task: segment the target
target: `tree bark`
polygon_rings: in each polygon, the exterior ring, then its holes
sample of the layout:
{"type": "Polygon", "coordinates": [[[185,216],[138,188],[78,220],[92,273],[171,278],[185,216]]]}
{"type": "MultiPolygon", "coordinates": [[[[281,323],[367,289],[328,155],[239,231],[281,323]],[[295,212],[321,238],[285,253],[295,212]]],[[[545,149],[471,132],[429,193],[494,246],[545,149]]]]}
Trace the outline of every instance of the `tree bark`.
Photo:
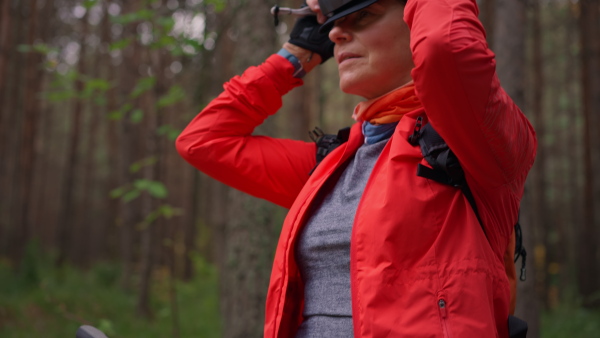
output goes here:
{"type": "MultiPolygon", "coordinates": [[[[108,175],[106,183],[101,191],[101,195],[107,199],[106,226],[102,228],[107,233],[101,237],[106,238],[106,243],[100,247],[101,252],[110,257],[115,257],[109,252],[118,252],[118,245],[112,244],[115,241],[107,240],[111,234],[120,232],[119,225],[123,223],[121,205],[118,199],[110,198],[110,191],[119,187],[125,184],[124,180],[120,181],[121,176],[119,170],[122,166],[119,159],[120,145],[123,143],[119,133],[120,123],[114,119],[107,119],[105,129],[105,135],[107,155],[107,160],[111,165],[112,169],[108,175]]],[[[118,68],[112,64],[112,57],[109,52],[108,47],[113,41],[111,34],[111,24],[108,10],[110,4],[108,0],[104,0],[103,3],[104,16],[101,25],[101,39],[107,48],[102,59],[103,74],[106,74],[106,80],[109,82],[117,81],[117,76],[116,71],[118,68]]],[[[117,110],[117,87],[112,87],[106,93],[106,103],[105,116],[109,116],[109,113],[117,110]]]]}
{"type": "MultiPolygon", "coordinates": [[[[35,141],[37,136],[39,101],[39,95],[43,74],[39,70],[41,59],[40,54],[31,52],[27,56],[25,76],[26,89],[23,98],[23,122],[22,127],[20,155],[20,167],[19,171],[21,192],[20,193],[20,210],[21,214],[19,218],[22,221],[18,227],[19,231],[16,241],[23,251],[26,246],[31,234],[33,225],[31,208],[33,200],[32,192],[34,179],[35,151],[35,141]]],[[[34,44],[37,32],[38,20],[38,4],[37,0],[32,0],[28,6],[29,24],[27,42],[30,46],[34,44]]],[[[24,253],[22,250],[17,260],[19,261],[24,253]]]]}
{"type": "Polygon", "coordinates": [[[582,74],[582,95],[584,118],[583,143],[584,151],[584,187],[583,191],[584,211],[584,219],[579,233],[578,256],[579,266],[578,281],[579,291],[583,299],[584,306],[595,307],[600,306],[600,299],[591,297],[598,291],[600,284],[600,269],[598,257],[598,216],[595,210],[598,206],[596,201],[598,184],[594,174],[598,168],[597,154],[595,149],[598,145],[597,139],[592,137],[592,130],[598,126],[598,113],[600,109],[600,60],[600,41],[598,37],[600,30],[598,22],[600,18],[597,1],[589,0],[580,0],[580,34],[582,74]]]}
{"type": "Polygon", "coordinates": [[[487,41],[490,46],[494,46],[494,41],[496,21],[495,15],[496,11],[496,0],[478,0],[480,11],[479,17],[483,24],[486,30],[487,41]]]}
{"type": "MultiPolygon", "coordinates": [[[[73,246],[73,236],[74,227],[79,225],[74,224],[77,207],[74,196],[77,185],[76,178],[79,172],[80,156],[78,152],[81,139],[82,120],[84,108],[83,101],[79,98],[83,90],[83,83],[80,79],[75,82],[75,89],[76,97],[73,101],[71,127],[68,142],[67,159],[64,169],[64,177],[61,189],[61,199],[62,203],[61,212],[58,225],[58,241],[59,245],[56,263],[57,267],[62,267],[66,261],[73,246]]],[[[87,11],[81,19],[82,27],[79,42],[80,47],[77,71],[79,75],[87,73],[87,66],[85,57],[87,48],[85,40],[88,34],[89,26],[87,18],[88,14],[87,11]]]]}
{"type": "MultiPolygon", "coordinates": [[[[134,248],[135,242],[134,237],[135,215],[135,211],[131,203],[127,205],[121,204],[121,213],[119,218],[120,238],[119,242],[120,250],[120,257],[122,266],[121,281],[121,286],[128,290],[133,288],[132,283],[132,276],[134,265],[134,248]]],[[[124,115],[119,121],[119,138],[120,142],[119,147],[118,178],[119,186],[124,186],[133,182],[133,176],[128,169],[134,155],[135,137],[133,127],[128,115],[124,115]]],[[[138,68],[140,64],[141,56],[140,49],[136,41],[122,50],[122,62],[120,66],[119,82],[121,83],[119,97],[121,106],[130,101],[128,97],[129,93],[134,86],[134,79],[139,77],[138,68]]],[[[136,33],[135,27],[130,24],[123,28],[123,35],[119,38],[130,38],[135,37],[136,33]]],[[[136,10],[136,3],[128,1],[123,4],[123,13],[129,13],[136,10]]]]}
{"type": "MultiPolygon", "coordinates": [[[[535,269],[535,279],[532,290],[525,290],[520,294],[535,291],[539,299],[546,299],[546,255],[536,257],[534,249],[539,242],[544,248],[548,248],[546,241],[547,233],[551,228],[545,216],[549,202],[546,197],[547,183],[545,179],[548,167],[546,160],[544,142],[539,142],[535,162],[529,177],[529,186],[532,196],[531,213],[532,217],[530,225],[531,234],[534,239],[530,248],[530,257],[533,264],[529,265],[535,269]]],[[[547,114],[544,114],[543,97],[545,80],[543,71],[542,32],[540,5],[539,0],[531,0],[532,58],[531,64],[532,74],[531,90],[533,94],[531,106],[534,125],[539,141],[544,139],[547,114]]]]}
{"type": "MultiPolygon", "coordinates": [[[[0,165],[0,189],[5,192],[9,192],[9,175],[10,171],[9,167],[10,161],[8,160],[10,135],[8,126],[11,119],[10,108],[8,105],[8,85],[10,82],[8,67],[11,63],[12,59],[13,25],[12,19],[13,15],[11,5],[11,1],[3,1],[0,7],[0,78],[5,80],[0,81],[0,158],[5,159],[0,165]]],[[[10,235],[10,231],[11,199],[5,197],[0,204],[0,214],[7,216],[0,218],[0,253],[7,254],[10,235]]]]}
{"type": "MultiPolygon", "coordinates": [[[[223,337],[262,337],[263,331],[265,301],[273,255],[283,212],[277,207],[269,203],[224,187],[220,184],[212,183],[216,189],[213,193],[213,207],[212,228],[216,236],[215,245],[220,284],[220,302],[223,325],[223,337]]],[[[217,45],[219,57],[213,82],[221,84],[235,74],[239,74],[249,66],[262,63],[268,56],[279,48],[272,24],[272,18],[264,8],[264,2],[260,0],[250,0],[237,10],[230,1],[227,14],[240,13],[232,18],[232,27],[225,27],[218,33],[221,37],[217,45]],[[264,46],[259,50],[255,49],[257,45],[264,46]],[[227,59],[231,56],[240,56],[237,58],[227,59]]],[[[257,129],[256,133],[277,136],[273,119],[269,119],[257,129]]]]}
{"type": "MultiPolygon", "coordinates": [[[[6,234],[5,239],[8,256],[14,259],[18,259],[22,249],[17,240],[19,236],[22,214],[20,204],[21,182],[19,173],[22,124],[22,114],[16,113],[22,111],[23,107],[22,97],[26,79],[20,71],[24,67],[25,63],[21,52],[12,51],[11,66],[9,70],[8,79],[12,79],[11,84],[6,92],[6,108],[8,115],[5,122],[7,139],[3,160],[3,164],[7,170],[3,186],[5,187],[4,193],[5,199],[3,203],[8,207],[7,218],[1,217],[6,223],[6,234]]],[[[13,35],[14,46],[26,43],[25,31],[27,31],[25,19],[22,9],[27,5],[19,3],[12,13],[18,20],[14,20],[15,29],[13,35]]]]}
{"type": "MultiPolygon", "coordinates": [[[[526,72],[525,63],[525,42],[524,38],[526,11],[523,1],[517,0],[496,1],[497,14],[495,18],[494,35],[494,51],[496,52],[497,72],[504,88],[518,106],[525,107],[525,97],[524,93],[525,85],[523,76],[526,72]]],[[[517,315],[527,321],[529,326],[529,337],[539,337],[539,306],[535,294],[534,285],[536,270],[531,268],[533,264],[529,264],[527,282],[518,284],[517,315]]],[[[524,220],[523,227],[524,244],[529,250],[529,262],[534,261],[535,231],[532,216],[534,217],[532,205],[526,202],[531,198],[525,198],[521,208],[524,220]]]]}

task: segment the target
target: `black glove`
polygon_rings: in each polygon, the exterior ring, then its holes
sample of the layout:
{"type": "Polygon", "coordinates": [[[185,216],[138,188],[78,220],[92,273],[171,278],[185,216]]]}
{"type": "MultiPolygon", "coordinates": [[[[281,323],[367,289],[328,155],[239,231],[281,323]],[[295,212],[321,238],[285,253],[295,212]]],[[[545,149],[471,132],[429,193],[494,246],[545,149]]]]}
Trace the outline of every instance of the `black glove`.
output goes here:
{"type": "Polygon", "coordinates": [[[323,63],[333,56],[334,44],[328,37],[328,32],[324,33],[319,33],[320,24],[317,21],[316,15],[310,15],[299,18],[296,22],[291,32],[289,43],[311,51],[320,55],[323,63]]]}

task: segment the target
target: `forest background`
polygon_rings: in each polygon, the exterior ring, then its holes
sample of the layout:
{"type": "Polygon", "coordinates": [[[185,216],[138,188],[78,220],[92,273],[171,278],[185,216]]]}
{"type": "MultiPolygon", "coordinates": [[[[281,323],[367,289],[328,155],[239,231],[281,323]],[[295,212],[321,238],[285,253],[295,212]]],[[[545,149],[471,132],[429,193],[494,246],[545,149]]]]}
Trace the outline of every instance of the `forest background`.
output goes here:
{"type": "MultiPolygon", "coordinates": [[[[195,114],[222,90],[223,83],[249,66],[259,64],[286,41],[294,19],[285,16],[276,28],[269,10],[276,0],[27,0],[0,0],[0,337],[69,337],[80,324],[94,324],[112,337],[261,337],[264,302],[276,241],[286,210],[230,189],[195,171],[175,152],[174,139],[195,114]]],[[[490,47],[496,52],[499,76],[505,89],[530,118],[538,134],[539,148],[536,162],[527,183],[521,214],[527,256],[527,281],[519,284],[518,314],[529,321],[531,337],[596,337],[600,327],[600,176],[600,77],[600,2],[596,0],[478,0],[490,47]]],[[[357,100],[339,91],[336,64],[330,61],[306,76],[304,85],[286,96],[284,107],[256,131],[260,134],[309,140],[307,131],[319,126],[330,134],[351,123],[350,114],[357,100]]],[[[278,5],[299,7],[301,0],[281,0],[278,5]]]]}

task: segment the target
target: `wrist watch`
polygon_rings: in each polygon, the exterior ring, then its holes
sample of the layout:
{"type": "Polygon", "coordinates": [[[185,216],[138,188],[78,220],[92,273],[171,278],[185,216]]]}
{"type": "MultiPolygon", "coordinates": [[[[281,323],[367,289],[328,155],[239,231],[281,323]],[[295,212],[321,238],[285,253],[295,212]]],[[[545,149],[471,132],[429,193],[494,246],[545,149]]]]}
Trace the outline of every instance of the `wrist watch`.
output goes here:
{"type": "Polygon", "coordinates": [[[293,65],[295,70],[293,76],[297,78],[302,78],[306,73],[304,70],[302,65],[299,59],[284,48],[281,48],[277,54],[282,56],[285,58],[293,65]]]}

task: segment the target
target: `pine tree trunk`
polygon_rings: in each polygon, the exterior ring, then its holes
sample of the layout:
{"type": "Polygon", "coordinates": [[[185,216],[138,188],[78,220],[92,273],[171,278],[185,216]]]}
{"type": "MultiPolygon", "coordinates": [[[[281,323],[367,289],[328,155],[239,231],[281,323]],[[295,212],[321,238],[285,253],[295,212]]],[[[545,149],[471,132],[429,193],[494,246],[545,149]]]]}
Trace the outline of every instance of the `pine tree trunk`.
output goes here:
{"type": "MultiPolygon", "coordinates": [[[[5,160],[0,161],[0,188],[6,195],[10,190],[10,167],[11,161],[8,161],[10,137],[11,135],[9,125],[14,118],[9,105],[9,94],[8,90],[11,83],[9,75],[9,67],[13,61],[12,55],[13,53],[13,12],[11,6],[11,1],[3,1],[0,6],[0,79],[4,79],[0,83],[0,158],[5,160]]],[[[0,203],[0,219],[0,254],[8,254],[11,233],[10,228],[11,212],[11,204],[12,198],[5,196],[0,203]]]]}
{"type": "MultiPolygon", "coordinates": [[[[223,337],[263,337],[264,308],[274,251],[283,213],[280,208],[269,203],[217,184],[214,195],[214,212],[212,227],[216,236],[216,255],[219,269],[220,291],[220,302],[223,325],[223,337]]],[[[275,53],[280,46],[276,41],[276,36],[271,17],[261,0],[249,0],[239,10],[229,3],[229,13],[240,13],[232,19],[233,26],[225,29],[219,42],[219,68],[220,73],[215,78],[217,83],[222,83],[235,74],[239,74],[249,66],[261,64],[271,53],[275,53]],[[226,59],[231,56],[238,58],[226,59]],[[262,46],[261,50],[255,47],[262,46]]],[[[256,129],[257,134],[276,136],[276,127],[272,118],[256,129]]],[[[304,117],[309,111],[299,112],[299,116],[304,117]]],[[[299,129],[305,129],[307,122],[303,122],[299,129]]]]}
{"type": "MultiPolygon", "coordinates": [[[[79,97],[83,90],[83,83],[80,79],[75,82],[75,92],[77,95],[73,101],[71,126],[70,127],[68,142],[67,158],[64,169],[64,174],[63,183],[61,189],[61,201],[62,203],[58,226],[58,255],[56,263],[57,267],[62,267],[66,261],[73,247],[73,237],[74,227],[79,225],[75,224],[75,218],[78,205],[75,200],[75,196],[80,163],[79,147],[81,139],[84,105],[82,101],[79,97]]],[[[79,42],[80,46],[78,65],[77,70],[79,74],[87,74],[87,66],[85,57],[87,48],[85,40],[88,34],[89,25],[87,18],[87,11],[81,20],[82,26],[79,42]]]]}
{"type": "MultiPolygon", "coordinates": [[[[503,87],[519,107],[524,108],[525,104],[524,90],[525,86],[523,74],[525,74],[525,42],[524,38],[526,11],[523,1],[517,0],[506,0],[504,1],[496,1],[496,7],[497,13],[495,18],[493,46],[497,62],[497,71],[503,87]]],[[[535,338],[539,336],[539,307],[534,289],[535,271],[532,267],[534,259],[533,255],[535,246],[534,241],[536,229],[534,229],[533,217],[537,217],[531,204],[526,202],[532,199],[526,196],[521,206],[523,223],[524,244],[529,251],[527,282],[518,284],[517,299],[517,315],[527,321],[529,326],[529,332],[528,337],[535,338]]],[[[532,188],[526,188],[527,192],[532,188]]]]}
{"type": "MultiPolygon", "coordinates": [[[[120,228],[119,241],[120,258],[122,266],[121,279],[121,286],[127,290],[133,289],[132,277],[134,266],[134,252],[135,240],[134,236],[135,218],[135,211],[132,203],[126,204],[121,203],[118,228],[120,228]]],[[[132,162],[134,157],[135,135],[133,126],[126,113],[118,122],[119,155],[118,166],[118,186],[124,186],[133,182],[133,175],[129,172],[129,167],[132,162]]],[[[120,106],[131,101],[128,96],[135,84],[133,80],[139,77],[138,68],[141,62],[140,49],[136,42],[133,43],[121,51],[123,59],[119,71],[119,82],[120,84],[119,101],[120,106]]],[[[130,24],[124,27],[121,38],[129,38],[136,36],[136,29],[134,25],[130,24]]],[[[134,12],[137,8],[135,2],[127,2],[123,4],[123,13],[129,13],[134,12]]]]}
{"type": "Polygon", "coordinates": [[[599,121],[598,115],[600,111],[600,41],[597,36],[600,32],[599,24],[600,18],[598,2],[593,0],[580,0],[580,26],[583,104],[584,120],[583,140],[584,152],[584,187],[583,191],[584,211],[584,218],[579,234],[578,253],[579,269],[578,278],[579,290],[585,306],[596,307],[600,306],[600,299],[592,296],[600,289],[600,262],[598,258],[598,219],[600,215],[595,211],[598,206],[598,179],[596,173],[600,167],[597,159],[598,139],[592,135],[597,133],[597,128],[599,121]]]}

